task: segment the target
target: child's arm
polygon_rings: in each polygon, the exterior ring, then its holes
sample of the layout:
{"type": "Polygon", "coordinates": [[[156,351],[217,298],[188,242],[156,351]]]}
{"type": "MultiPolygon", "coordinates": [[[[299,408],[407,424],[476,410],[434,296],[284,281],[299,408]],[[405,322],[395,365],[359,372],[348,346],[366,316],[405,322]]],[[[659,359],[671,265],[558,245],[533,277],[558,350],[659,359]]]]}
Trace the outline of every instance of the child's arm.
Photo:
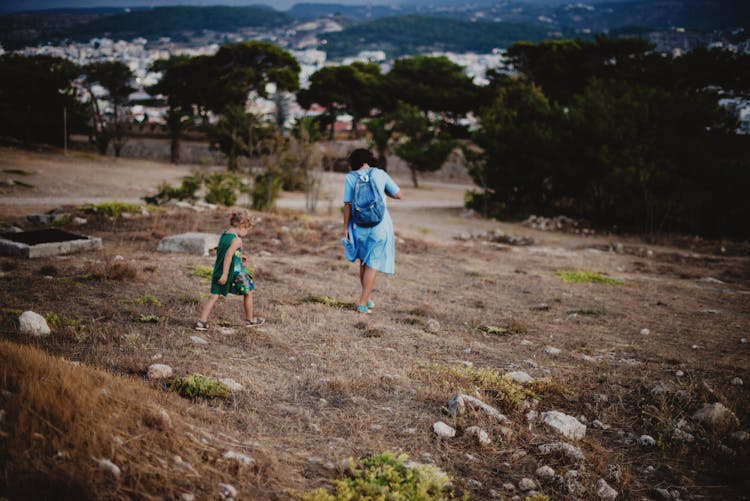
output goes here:
{"type": "Polygon", "coordinates": [[[239,237],[235,237],[228,248],[224,257],[223,264],[223,269],[222,274],[218,281],[219,284],[222,285],[226,284],[228,277],[229,269],[231,265],[232,256],[237,249],[242,245],[242,241],[239,237]]]}
{"type": "Polygon", "coordinates": [[[344,217],[344,238],[349,239],[349,235],[348,231],[351,214],[351,202],[346,202],[344,205],[343,215],[344,217]]]}

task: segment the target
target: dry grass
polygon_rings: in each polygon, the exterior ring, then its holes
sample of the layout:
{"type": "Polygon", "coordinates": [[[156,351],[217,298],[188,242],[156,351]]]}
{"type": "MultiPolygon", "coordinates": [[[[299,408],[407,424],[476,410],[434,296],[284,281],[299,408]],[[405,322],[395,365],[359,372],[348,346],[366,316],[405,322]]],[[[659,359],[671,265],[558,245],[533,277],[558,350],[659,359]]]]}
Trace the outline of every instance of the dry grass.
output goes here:
{"type": "MultiPolygon", "coordinates": [[[[219,232],[227,222],[225,212],[166,211],[114,221],[94,213],[84,231],[104,239],[106,252],[33,262],[1,258],[0,329],[9,340],[4,349],[30,350],[32,367],[6,372],[18,386],[44,380],[32,368],[53,364],[64,382],[78,376],[82,385],[56,389],[34,406],[74,414],[77,404],[91,414],[81,422],[96,431],[91,454],[76,453],[69,462],[50,459],[55,453],[38,445],[33,432],[55,437],[39,420],[35,431],[20,433],[12,451],[25,459],[12,473],[27,471],[40,486],[76,486],[99,497],[178,497],[182,489],[203,498],[216,497],[218,481],[230,481],[249,499],[280,498],[330,485],[343,474],[341,460],[394,451],[440,467],[452,475],[456,494],[482,499],[548,464],[561,475],[576,468],[586,489],[578,498],[593,499],[596,478],[605,478],[626,498],[640,498],[659,485],[685,489],[683,497],[736,498],[744,491],[750,455],[747,445],[731,440],[732,429],[693,429],[702,438],[689,445],[662,440],[672,426],[707,402],[722,401],[748,427],[750,406],[747,387],[727,384],[734,375],[750,381],[747,345],[738,343],[750,324],[746,294],[746,258],[688,259],[679,265],[686,276],[734,276],[732,284],[716,285],[660,272],[658,251],[651,262],[640,256],[580,251],[581,240],[569,236],[556,248],[525,248],[503,254],[481,246],[435,244],[406,238],[397,246],[397,276],[378,276],[374,314],[362,317],[347,308],[358,294],[357,266],[342,260],[338,221],[269,213],[246,239],[246,251],[256,271],[255,309],[269,321],[251,332],[244,331],[241,301],[231,297],[217,303],[204,346],[191,342],[192,327],[209,287],[191,270],[211,266],[214,258],[154,253],[160,236],[185,231],[219,232]],[[609,424],[608,431],[591,427],[579,445],[587,456],[582,466],[561,455],[541,456],[537,446],[560,438],[540,424],[530,426],[523,415],[534,405],[538,411],[557,410],[609,424]],[[146,368],[155,361],[173,366],[176,375],[202,374],[213,379],[230,378],[244,387],[225,399],[187,401],[145,378],[146,368]],[[457,391],[471,392],[505,412],[511,420],[507,430],[478,412],[450,418],[442,411],[457,391]],[[17,334],[17,312],[28,309],[80,322],[81,326],[56,327],[49,338],[34,341],[17,334]],[[559,269],[597,269],[626,280],[632,288],[565,283],[553,274],[559,269]],[[256,464],[242,469],[220,458],[227,447],[203,444],[204,433],[256,458],[256,464]],[[89,457],[107,457],[124,469],[120,480],[110,484],[89,457]],[[663,445],[654,449],[625,444],[626,434],[652,434],[663,445]],[[430,428],[439,419],[458,429],[455,439],[437,440],[430,428]],[[475,424],[489,432],[492,444],[482,448],[464,431],[475,424]],[[537,382],[520,386],[501,377],[510,370],[526,370],[537,382]],[[181,472],[170,458],[177,453],[202,474],[198,477],[181,472]],[[650,391],[659,381],[673,386],[670,395],[657,398],[650,391]],[[108,268],[125,262],[133,271],[116,280],[108,268]],[[107,401],[98,396],[100,387],[115,388],[107,401]],[[160,418],[159,407],[168,410],[172,428],[160,418]],[[736,455],[729,462],[720,445],[729,446],[736,455]],[[111,436],[122,436],[126,446],[113,445],[111,436]],[[547,345],[561,349],[557,356],[544,352],[547,345]],[[618,467],[618,481],[609,477],[612,464],[618,467]],[[82,363],[76,367],[60,361],[60,356],[82,363]],[[439,321],[439,328],[426,331],[430,319],[439,321]],[[137,321],[140,317],[160,319],[154,323],[137,321]],[[49,357],[23,344],[43,349],[49,357]]],[[[58,439],[59,446],[81,451],[84,433],[76,430],[58,439]]],[[[541,486],[552,500],[571,496],[563,482],[541,486]]],[[[4,432],[17,425],[8,406],[4,432]]],[[[67,432],[58,417],[50,423],[67,432]]]]}

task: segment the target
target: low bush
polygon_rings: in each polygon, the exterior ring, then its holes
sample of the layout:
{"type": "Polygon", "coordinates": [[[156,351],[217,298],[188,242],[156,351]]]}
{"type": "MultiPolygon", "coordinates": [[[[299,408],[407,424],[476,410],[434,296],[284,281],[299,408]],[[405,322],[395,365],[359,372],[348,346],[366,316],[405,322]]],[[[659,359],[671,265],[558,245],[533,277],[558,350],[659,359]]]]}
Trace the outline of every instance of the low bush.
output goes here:
{"type": "Polygon", "coordinates": [[[177,393],[182,397],[191,399],[202,398],[210,399],[215,398],[228,398],[231,394],[228,388],[221,382],[213,378],[198,374],[193,374],[171,379],[168,384],[169,389],[177,393]]]}

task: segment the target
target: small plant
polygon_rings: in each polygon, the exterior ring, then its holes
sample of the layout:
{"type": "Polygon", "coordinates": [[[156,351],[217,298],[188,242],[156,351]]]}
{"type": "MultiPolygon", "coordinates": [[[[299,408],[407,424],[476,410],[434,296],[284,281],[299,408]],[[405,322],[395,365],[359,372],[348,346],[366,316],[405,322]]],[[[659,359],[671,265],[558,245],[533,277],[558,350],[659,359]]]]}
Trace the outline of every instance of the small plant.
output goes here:
{"type": "Polygon", "coordinates": [[[169,389],[177,393],[182,397],[191,399],[200,398],[228,398],[231,394],[228,388],[221,382],[213,378],[198,374],[193,374],[171,379],[168,384],[169,389]]]}
{"type": "Polygon", "coordinates": [[[280,176],[272,172],[264,172],[256,176],[250,193],[252,200],[252,209],[260,211],[269,210],[273,207],[282,187],[283,181],[280,176]]]}
{"type": "Polygon", "coordinates": [[[509,330],[505,328],[491,325],[483,325],[479,327],[479,330],[488,334],[497,335],[501,335],[509,333],[509,330]]]}
{"type": "Polygon", "coordinates": [[[157,315],[151,314],[142,314],[138,317],[138,321],[142,323],[158,323],[161,319],[161,317],[157,315]]]}
{"type": "Polygon", "coordinates": [[[538,493],[531,496],[526,496],[523,501],[550,501],[550,497],[547,495],[538,493]]]}
{"type": "Polygon", "coordinates": [[[12,315],[19,316],[23,313],[23,310],[11,308],[0,308],[0,312],[12,315]]]}
{"type": "Polygon", "coordinates": [[[208,266],[202,265],[193,265],[189,267],[192,271],[191,276],[195,276],[204,279],[211,280],[213,275],[213,268],[208,266]]]}
{"type": "Polygon", "coordinates": [[[234,205],[237,199],[237,193],[241,186],[240,180],[236,174],[229,172],[212,174],[206,181],[206,185],[207,193],[204,200],[209,203],[218,204],[226,206],[230,206],[234,205]]]}
{"type": "Polygon", "coordinates": [[[123,302],[138,304],[153,304],[157,306],[161,306],[161,301],[156,297],[147,293],[140,297],[129,300],[123,300],[123,302]]]}
{"type": "Polygon", "coordinates": [[[69,224],[72,222],[73,216],[69,214],[60,214],[59,216],[55,217],[52,223],[53,226],[64,226],[69,224]]]}
{"type": "Polygon", "coordinates": [[[131,213],[140,212],[140,207],[139,205],[123,202],[113,201],[99,204],[88,204],[83,206],[82,209],[87,212],[100,213],[110,217],[114,220],[118,219],[121,214],[126,212],[131,213]]]}
{"type": "Polygon", "coordinates": [[[354,307],[354,303],[341,301],[331,297],[323,295],[311,295],[304,299],[305,302],[318,303],[326,305],[335,308],[350,308],[354,307]]]}
{"type": "Polygon", "coordinates": [[[305,501],[344,501],[360,499],[383,500],[404,500],[437,501],[456,499],[451,493],[444,492],[449,479],[435,467],[426,465],[408,466],[406,454],[397,456],[387,452],[362,458],[357,464],[351,464],[350,471],[347,477],[333,481],[335,492],[330,493],[324,489],[319,489],[299,495],[299,498],[305,501]]]}
{"type": "Polygon", "coordinates": [[[200,175],[195,176],[187,176],[183,178],[180,186],[175,188],[166,183],[159,186],[159,191],[156,195],[142,197],[147,204],[156,205],[160,205],[172,199],[181,200],[189,199],[191,200],[195,198],[195,193],[200,187],[203,181],[200,175]]]}
{"type": "Polygon", "coordinates": [[[607,277],[597,272],[584,271],[578,270],[580,271],[558,271],[554,274],[565,282],[570,283],[593,283],[616,284],[623,284],[623,281],[607,277]]]}
{"type": "Polygon", "coordinates": [[[52,313],[48,313],[44,316],[47,323],[51,328],[78,328],[83,326],[83,320],[79,319],[63,317],[51,312],[52,313]]]}

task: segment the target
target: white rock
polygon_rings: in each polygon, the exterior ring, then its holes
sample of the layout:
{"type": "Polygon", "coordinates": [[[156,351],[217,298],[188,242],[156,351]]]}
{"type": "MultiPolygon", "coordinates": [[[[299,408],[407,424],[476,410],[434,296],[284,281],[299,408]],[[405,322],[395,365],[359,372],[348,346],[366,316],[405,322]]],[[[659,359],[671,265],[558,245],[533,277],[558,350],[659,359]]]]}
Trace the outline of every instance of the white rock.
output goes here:
{"type": "Polygon", "coordinates": [[[546,353],[552,356],[560,355],[561,351],[559,348],[548,346],[544,349],[545,353],[546,353]]]}
{"type": "Polygon", "coordinates": [[[549,466],[545,465],[538,468],[535,473],[537,477],[545,481],[549,481],[555,478],[555,471],[549,466]]]}
{"type": "Polygon", "coordinates": [[[174,235],[163,238],[159,243],[157,247],[157,252],[172,252],[208,256],[209,250],[218,246],[219,235],[211,233],[184,233],[182,234],[174,235]]]}
{"type": "Polygon", "coordinates": [[[502,486],[504,490],[511,492],[515,491],[516,489],[515,485],[509,482],[505,482],[502,486]]]}
{"type": "Polygon", "coordinates": [[[115,477],[119,477],[121,474],[121,469],[111,461],[107,459],[101,459],[96,460],[100,467],[101,468],[111,474],[115,477]]]}
{"type": "Polygon", "coordinates": [[[225,459],[229,460],[233,460],[240,464],[244,466],[248,466],[254,463],[255,461],[254,459],[246,455],[232,450],[228,450],[221,456],[225,459]]]}
{"type": "Polygon", "coordinates": [[[472,396],[464,394],[459,394],[450,401],[448,405],[448,413],[451,415],[460,415],[464,413],[467,405],[477,410],[481,410],[493,417],[502,423],[510,422],[510,420],[493,407],[472,396]]]}
{"type": "Polygon", "coordinates": [[[614,489],[603,479],[599,479],[596,486],[599,499],[606,501],[612,501],[616,500],[618,496],[618,492],[614,489]]]}
{"type": "Polygon", "coordinates": [[[732,435],[731,435],[734,440],[742,442],[746,441],[750,438],[750,434],[746,431],[742,430],[732,433],[732,435]]]}
{"type": "Polygon", "coordinates": [[[169,365],[161,364],[153,364],[148,367],[148,378],[153,380],[154,379],[163,379],[171,377],[173,373],[173,369],[169,365]]]}
{"type": "Polygon", "coordinates": [[[193,343],[201,345],[207,345],[208,343],[208,341],[203,338],[199,336],[191,336],[190,338],[193,343]]]}
{"type": "Polygon", "coordinates": [[[747,338],[744,337],[740,339],[740,343],[745,344],[748,342],[747,338]]]}
{"type": "Polygon", "coordinates": [[[720,402],[717,402],[712,404],[704,404],[704,406],[693,414],[693,419],[699,422],[706,424],[715,425],[725,423],[739,424],[739,420],[734,413],[720,402]]]}
{"type": "Polygon", "coordinates": [[[488,433],[484,430],[477,426],[470,426],[463,431],[466,435],[474,437],[480,445],[487,445],[491,443],[488,433]]]}
{"type": "Polygon", "coordinates": [[[739,386],[743,385],[743,380],[739,377],[734,377],[730,382],[730,384],[739,386]]]}
{"type": "Polygon", "coordinates": [[[537,488],[537,484],[534,479],[528,478],[522,478],[519,482],[518,486],[519,490],[524,491],[529,491],[537,488]]]}
{"type": "Polygon", "coordinates": [[[234,392],[242,391],[244,388],[243,386],[232,379],[230,378],[220,378],[219,381],[231,391],[234,392]]]}
{"type": "Polygon", "coordinates": [[[675,373],[676,377],[683,377],[685,375],[684,371],[680,370],[677,370],[675,373]]]}
{"type": "Polygon", "coordinates": [[[181,496],[182,501],[195,501],[195,495],[191,493],[182,493],[181,496]]]}
{"type": "Polygon", "coordinates": [[[557,441],[537,446],[542,454],[549,454],[558,452],[562,453],[574,461],[581,461],[584,459],[584,455],[580,448],[565,442],[557,441]]]}
{"type": "Polygon", "coordinates": [[[433,431],[439,436],[445,438],[453,438],[456,434],[456,430],[442,421],[438,421],[433,424],[433,431]]]}
{"type": "Polygon", "coordinates": [[[585,436],[586,426],[581,423],[574,417],[558,411],[550,411],[546,412],[542,412],[541,416],[542,422],[557,432],[570,439],[579,440],[585,436]]]}
{"type": "Polygon", "coordinates": [[[220,483],[218,487],[219,487],[219,495],[220,499],[228,501],[234,499],[237,495],[237,491],[235,487],[230,484],[220,483]]]}
{"type": "Polygon", "coordinates": [[[37,337],[49,335],[51,331],[44,317],[32,311],[25,311],[19,316],[20,332],[26,334],[37,337]]]}
{"type": "Polygon", "coordinates": [[[689,443],[694,441],[694,436],[691,434],[676,427],[673,431],[672,437],[676,440],[689,443]]]}
{"type": "Polygon", "coordinates": [[[603,430],[607,430],[611,428],[610,425],[604,423],[597,419],[595,419],[594,421],[593,419],[591,426],[594,428],[598,428],[603,430]]]}
{"type": "Polygon", "coordinates": [[[520,384],[526,384],[532,382],[534,379],[527,373],[523,371],[515,371],[504,374],[503,378],[508,379],[520,384]]]}
{"type": "Polygon", "coordinates": [[[643,328],[642,330],[641,328],[640,334],[645,336],[650,335],[650,330],[647,328],[643,328]]]}
{"type": "Polygon", "coordinates": [[[79,217],[73,217],[72,222],[75,225],[82,225],[87,224],[87,219],[79,217]]]}
{"type": "Polygon", "coordinates": [[[121,255],[116,255],[113,259],[113,261],[117,262],[119,261],[123,261],[126,259],[121,255]]]}
{"type": "Polygon", "coordinates": [[[424,328],[426,332],[431,333],[435,333],[439,332],[441,327],[439,322],[436,320],[431,318],[427,320],[424,328]]]}
{"type": "Polygon", "coordinates": [[[216,331],[223,335],[230,336],[230,335],[234,335],[238,332],[237,331],[236,329],[230,327],[226,327],[218,326],[217,328],[216,326],[216,331]]]}
{"type": "Polygon", "coordinates": [[[652,447],[656,445],[656,440],[652,437],[648,435],[642,435],[639,439],[639,443],[641,446],[648,447],[652,447]]]}
{"type": "Polygon", "coordinates": [[[536,420],[538,417],[538,412],[534,410],[532,410],[527,413],[526,414],[525,416],[528,422],[532,422],[536,420]]]}

